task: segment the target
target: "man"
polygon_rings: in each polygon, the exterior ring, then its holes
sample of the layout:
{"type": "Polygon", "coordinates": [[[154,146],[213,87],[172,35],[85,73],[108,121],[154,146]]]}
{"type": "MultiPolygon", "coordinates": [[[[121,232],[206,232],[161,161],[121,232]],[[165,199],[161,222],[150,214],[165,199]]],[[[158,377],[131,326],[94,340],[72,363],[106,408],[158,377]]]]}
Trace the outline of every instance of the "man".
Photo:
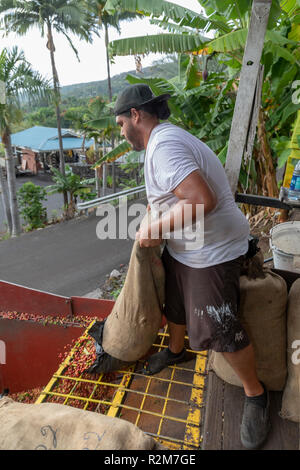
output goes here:
{"type": "Polygon", "coordinates": [[[167,120],[170,114],[167,102],[171,95],[166,94],[155,97],[149,86],[140,84],[128,87],[119,95],[114,108],[117,123],[121,128],[121,133],[137,152],[146,149],[144,170],[147,196],[151,211],[158,205],[167,204],[170,209],[157,214],[148,225],[142,224],[137,235],[142,248],[161,244],[166,235],[165,227],[169,227],[170,237],[166,242],[162,257],[166,274],[166,292],[165,313],[168,323],[170,338],[168,348],[150,357],[144,372],[147,376],[157,373],[165,367],[183,361],[185,357],[184,338],[187,329],[191,348],[198,351],[210,349],[221,352],[242,381],[246,396],[241,431],[241,439],[244,446],[250,449],[258,448],[265,441],[269,428],[269,402],[267,389],[257,378],[253,348],[238,318],[239,290],[239,280],[241,263],[248,248],[249,224],[235,203],[224,169],[217,156],[201,141],[186,131],[167,122],[162,124],[159,120],[167,120]],[[191,208],[191,223],[195,223],[199,204],[204,208],[204,246],[187,249],[183,223],[187,208],[191,208]],[[182,229],[182,239],[171,235],[179,225],[182,229]]]}

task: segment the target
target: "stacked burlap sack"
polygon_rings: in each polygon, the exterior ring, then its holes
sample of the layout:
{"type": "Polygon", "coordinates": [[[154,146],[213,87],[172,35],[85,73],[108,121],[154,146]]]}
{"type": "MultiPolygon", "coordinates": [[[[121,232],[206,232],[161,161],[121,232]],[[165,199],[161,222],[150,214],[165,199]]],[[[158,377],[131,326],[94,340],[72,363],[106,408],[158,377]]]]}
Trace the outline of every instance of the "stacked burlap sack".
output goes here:
{"type": "MultiPolygon", "coordinates": [[[[285,279],[263,266],[263,256],[259,253],[251,259],[246,261],[243,267],[240,279],[240,288],[241,292],[240,311],[241,321],[249,336],[254,348],[258,377],[272,391],[283,391],[281,416],[295,422],[300,422],[300,279],[294,282],[288,294],[285,279]]],[[[209,369],[213,370],[221,379],[233,385],[242,386],[242,383],[221,353],[212,352],[209,361],[209,369]]]]}
{"type": "Polygon", "coordinates": [[[122,368],[142,358],[148,352],[156,338],[162,322],[165,282],[165,273],[161,258],[161,247],[141,248],[138,241],[135,240],[124,285],[109,316],[102,322],[96,322],[88,332],[96,340],[96,347],[97,359],[87,372],[92,373],[104,373],[122,368]]]}
{"type": "Polygon", "coordinates": [[[282,408],[280,414],[282,417],[295,422],[300,422],[300,278],[293,283],[289,292],[287,312],[287,364],[288,372],[287,381],[284,389],[282,401],[282,408]]]}
{"type": "Polygon", "coordinates": [[[0,400],[0,450],[160,450],[165,448],[151,437],[143,433],[138,427],[127,421],[88,411],[81,410],[73,407],[50,403],[34,404],[28,404],[18,403],[9,398],[5,397],[0,400]]]}
{"type": "MultiPolygon", "coordinates": [[[[263,266],[263,258],[260,252],[252,258],[246,261],[242,269],[240,280],[240,319],[253,345],[257,368],[258,378],[263,381],[269,390],[279,391],[283,390],[286,380],[287,370],[286,349],[287,345],[286,310],[288,293],[286,283],[281,277],[263,266]]],[[[212,352],[209,362],[209,367],[223,380],[233,385],[242,386],[241,381],[221,353],[212,352]]]]}

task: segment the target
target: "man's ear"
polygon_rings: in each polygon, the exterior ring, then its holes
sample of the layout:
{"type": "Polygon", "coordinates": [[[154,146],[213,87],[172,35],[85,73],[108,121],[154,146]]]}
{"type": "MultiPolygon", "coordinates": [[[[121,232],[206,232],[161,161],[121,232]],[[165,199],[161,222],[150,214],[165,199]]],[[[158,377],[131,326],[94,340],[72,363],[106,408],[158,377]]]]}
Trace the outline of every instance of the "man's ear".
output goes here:
{"type": "Polygon", "coordinates": [[[133,121],[138,122],[140,119],[141,118],[140,111],[135,108],[131,108],[131,119],[132,117],[133,121]]]}

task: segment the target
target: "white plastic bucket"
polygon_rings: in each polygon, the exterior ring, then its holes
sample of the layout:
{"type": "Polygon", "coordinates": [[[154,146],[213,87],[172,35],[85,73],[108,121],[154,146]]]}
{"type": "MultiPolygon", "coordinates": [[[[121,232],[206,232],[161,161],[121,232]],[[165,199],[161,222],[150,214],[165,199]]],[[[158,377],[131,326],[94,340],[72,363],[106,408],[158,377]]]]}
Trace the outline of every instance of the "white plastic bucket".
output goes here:
{"type": "Polygon", "coordinates": [[[279,224],[273,227],[270,231],[270,247],[273,253],[274,268],[279,269],[300,273],[300,221],[295,221],[293,222],[288,222],[279,224]]]}

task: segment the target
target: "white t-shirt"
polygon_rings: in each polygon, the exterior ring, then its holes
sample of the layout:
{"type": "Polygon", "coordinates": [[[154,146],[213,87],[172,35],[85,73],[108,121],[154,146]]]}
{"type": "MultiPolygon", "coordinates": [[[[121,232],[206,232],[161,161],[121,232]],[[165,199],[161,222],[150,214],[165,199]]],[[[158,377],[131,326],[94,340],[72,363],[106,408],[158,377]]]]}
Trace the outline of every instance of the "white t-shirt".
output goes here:
{"type": "Polygon", "coordinates": [[[211,266],[232,260],[246,253],[248,248],[249,225],[245,217],[235,203],[224,168],[218,158],[208,146],[190,133],[170,123],[161,123],[152,130],[146,151],[144,168],[147,199],[153,212],[158,205],[167,204],[172,207],[179,200],[172,191],[191,173],[196,170],[200,170],[201,174],[207,181],[216,194],[218,201],[214,210],[207,214],[204,219],[204,242],[202,247],[197,249],[186,249],[186,238],[176,239],[173,233],[166,243],[170,255],[180,262],[190,267],[199,268],[211,266]]]}

